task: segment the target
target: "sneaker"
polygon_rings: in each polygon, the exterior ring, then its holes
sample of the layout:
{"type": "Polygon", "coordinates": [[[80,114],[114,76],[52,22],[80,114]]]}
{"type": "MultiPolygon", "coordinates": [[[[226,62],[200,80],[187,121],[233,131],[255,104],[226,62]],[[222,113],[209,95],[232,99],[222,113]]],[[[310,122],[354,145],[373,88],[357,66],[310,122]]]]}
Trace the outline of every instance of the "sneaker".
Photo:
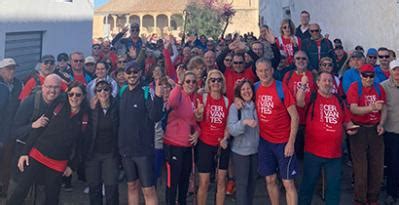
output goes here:
{"type": "Polygon", "coordinates": [[[228,180],[226,187],[226,195],[232,195],[234,193],[235,189],[235,182],[232,180],[228,180]]]}
{"type": "Polygon", "coordinates": [[[83,191],[84,194],[88,194],[90,190],[90,188],[89,187],[85,187],[83,191]]]}

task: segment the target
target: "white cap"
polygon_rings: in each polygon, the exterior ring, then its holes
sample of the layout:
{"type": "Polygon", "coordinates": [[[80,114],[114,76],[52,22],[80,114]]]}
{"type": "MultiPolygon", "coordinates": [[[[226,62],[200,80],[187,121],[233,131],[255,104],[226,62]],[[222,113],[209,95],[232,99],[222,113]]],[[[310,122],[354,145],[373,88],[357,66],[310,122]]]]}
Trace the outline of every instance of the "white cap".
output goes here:
{"type": "Polygon", "coordinates": [[[95,65],[96,61],[95,58],[92,56],[87,56],[85,59],[85,64],[90,63],[94,63],[95,65]]]}
{"type": "Polygon", "coordinates": [[[392,61],[391,61],[389,65],[391,71],[392,70],[396,68],[399,67],[399,59],[397,59],[392,61]]]}
{"type": "Polygon", "coordinates": [[[8,66],[15,66],[17,65],[14,59],[12,58],[4,58],[4,59],[0,61],[0,68],[4,68],[8,66]]]}

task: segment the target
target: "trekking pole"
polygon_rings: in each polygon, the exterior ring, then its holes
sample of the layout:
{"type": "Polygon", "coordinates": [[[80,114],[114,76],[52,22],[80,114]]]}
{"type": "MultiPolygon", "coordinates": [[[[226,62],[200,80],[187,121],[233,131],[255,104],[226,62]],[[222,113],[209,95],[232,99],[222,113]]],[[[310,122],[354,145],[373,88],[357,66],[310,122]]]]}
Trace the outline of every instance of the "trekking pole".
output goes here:
{"type": "Polygon", "coordinates": [[[194,146],[192,146],[192,174],[191,172],[193,183],[192,181],[194,189],[193,192],[193,205],[196,205],[197,203],[196,190],[196,186],[195,171],[195,159],[194,155],[195,153],[194,146]]]}

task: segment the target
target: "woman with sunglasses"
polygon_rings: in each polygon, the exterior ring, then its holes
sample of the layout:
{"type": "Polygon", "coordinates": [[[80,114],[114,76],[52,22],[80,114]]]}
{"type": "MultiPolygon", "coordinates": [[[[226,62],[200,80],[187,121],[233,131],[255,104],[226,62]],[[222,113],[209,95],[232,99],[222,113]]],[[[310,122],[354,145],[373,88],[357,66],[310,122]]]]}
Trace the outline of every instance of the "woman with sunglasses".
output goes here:
{"type": "Polygon", "coordinates": [[[179,84],[171,91],[168,102],[167,112],[169,112],[164,139],[164,148],[165,154],[167,175],[166,200],[166,204],[171,205],[175,205],[177,200],[179,205],[186,205],[186,198],[188,190],[190,173],[193,165],[193,152],[192,148],[197,142],[199,134],[199,128],[195,119],[195,114],[201,112],[202,107],[198,107],[195,102],[199,99],[196,93],[197,82],[195,73],[189,71],[185,71],[181,68],[178,68],[177,73],[178,74],[179,84]]]}
{"type": "Polygon", "coordinates": [[[257,174],[258,155],[259,133],[258,121],[254,101],[254,89],[250,80],[242,80],[237,82],[235,89],[235,97],[240,98],[244,103],[243,107],[239,109],[233,104],[230,106],[228,120],[228,128],[230,133],[234,138],[231,149],[232,153],[232,163],[237,166],[233,166],[235,175],[236,189],[236,205],[253,205],[253,196],[255,191],[257,174]]]}
{"type": "Polygon", "coordinates": [[[96,99],[95,86],[97,82],[104,80],[110,83],[112,87],[112,93],[111,93],[113,97],[116,97],[118,93],[118,83],[110,76],[109,75],[110,67],[111,69],[110,64],[107,63],[103,61],[101,61],[96,63],[95,68],[95,72],[96,78],[91,81],[87,86],[87,93],[88,93],[87,97],[90,102],[95,104],[95,102],[90,101],[94,98],[96,102],[96,99]]]}
{"type": "Polygon", "coordinates": [[[208,189],[210,182],[210,174],[216,167],[217,179],[216,204],[219,205],[224,204],[227,168],[229,164],[229,151],[227,144],[227,139],[229,138],[229,134],[226,128],[229,103],[227,98],[224,95],[226,88],[223,74],[218,70],[210,70],[208,74],[205,85],[206,93],[202,95],[202,101],[200,100],[199,104],[204,107],[203,112],[196,116],[197,121],[200,123],[201,132],[197,147],[198,159],[199,185],[197,202],[198,200],[198,205],[206,205],[208,189]],[[215,163],[215,157],[218,158],[215,163]]]}
{"type": "Polygon", "coordinates": [[[83,103],[84,102],[86,93],[83,84],[76,82],[72,82],[67,89],[68,98],[66,102],[62,102],[49,109],[44,115],[49,118],[47,126],[33,130],[29,135],[21,156],[18,161],[18,169],[22,172],[16,188],[9,198],[7,204],[12,205],[18,205],[22,204],[32,184],[44,184],[45,190],[45,205],[53,205],[58,204],[61,185],[62,180],[62,176],[71,176],[72,170],[76,170],[79,161],[80,149],[81,139],[84,139],[87,132],[88,117],[87,112],[83,103]]]}
{"type": "Polygon", "coordinates": [[[104,183],[106,203],[108,205],[119,205],[118,180],[119,171],[118,166],[118,146],[117,142],[118,130],[118,123],[119,117],[118,113],[119,107],[117,101],[112,96],[112,86],[108,81],[102,80],[96,83],[95,88],[96,97],[98,100],[94,107],[91,114],[92,129],[89,137],[85,139],[84,148],[84,156],[86,176],[89,187],[90,204],[94,205],[103,204],[102,186],[104,183]]]}
{"type": "Polygon", "coordinates": [[[280,30],[280,34],[281,34],[276,40],[276,44],[280,50],[286,54],[287,60],[285,66],[289,66],[293,61],[294,53],[299,50],[301,49],[301,39],[295,36],[295,26],[291,19],[284,19],[281,23],[280,30]]]}

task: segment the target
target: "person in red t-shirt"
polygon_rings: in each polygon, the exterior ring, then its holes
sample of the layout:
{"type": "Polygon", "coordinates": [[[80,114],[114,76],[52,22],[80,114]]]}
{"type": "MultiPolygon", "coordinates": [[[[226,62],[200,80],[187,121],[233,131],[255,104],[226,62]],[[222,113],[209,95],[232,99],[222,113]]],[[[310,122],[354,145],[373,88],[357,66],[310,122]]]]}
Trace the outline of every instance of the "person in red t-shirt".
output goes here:
{"type": "Polygon", "coordinates": [[[229,138],[229,134],[226,128],[228,109],[228,100],[223,94],[225,91],[225,81],[222,73],[218,70],[210,70],[208,74],[205,85],[206,92],[202,97],[198,104],[202,104],[204,106],[203,113],[197,116],[197,121],[199,121],[201,130],[197,147],[198,159],[199,184],[197,200],[198,205],[205,205],[207,200],[208,187],[210,183],[210,174],[216,167],[217,171],[217,179],[216,204],[220,205],[224,204],[225,194],[226,175],[229,162],[229,153],[230,151],[227,146],[227,139],[229,138]],[[214,159],[217,154],[220,154],[216,165],[215,167],[214,159]]]}
{"type": "Polygon", "coordinates": [[[361,81],[355,82],[350,85],[347,94],[347,101],[350,106],[350,110],[352,114],[352,121],[360,126],[358,133],[349,138],[350,142],[355,184],[354,185],[354,199],[357,204],[377,204],[379,197],[380,189],[383,178],[384,154],[384,140],[382,135],[384,131],[383,127],[380,123],[381,119],[381,112],[384,107],[386,97],[385,92],[381,85],[374,83],[375,72],[373,65],[366,64],[360,67],[361,77],[361,81]]]}
{"type": "Polygon", "coordinates": [[[286,54],[287,60],[285,65],[283,66],[288,66],[293,63],[294,53],[301,49],[301,39],[295,36],[295,26],[291,19],[284,19],[281,23],[280,30],[281,36],[279,36],[276,40],[276,44],[280,51],[282,51],[286,54]]]}
{"type": "Polygon", "coordinates": [[[286,73],[283,79],[283,82],[294,96],[296,100],[296,108],[298,112],[299,116],[299,126],[295,142],[295,149],[297,158],[303,159],[304,135],[304,130],[306,122],[305,116],[306,114],[305,112],[308,106],[310,100],[310,96],[316,89],[312,72],[308,70],[308,57],[304,51],[297,51],[294,56],[294,62],[296,69],[286,73]]]}
{"type": "Polygon", "coordinates": [[[260,80],[260,84],[256,92],[255,101],[259,123],[260,133],[258,171],[260,175],[265,177],[268,192],[272,204],[279,204],[279,188],[277,184],[277,171],[279,171],[279,175],[282,179],[286,192],[286,196],[287,204],[292,205],[297,204],[297,193],[293,178],[297,174],[296,161],[294,146],[296,133],[298,128],[298,114],[295,105],[295,100],[286,85],[273,79],[273,72],[274,70],[270,61],[261,57],[256,63],[256,71],[257,75],[260,80]],[[280,98],[279,94],[280,85],[284,95],[284,99],[280,98]]]}
{"type": "Polygon", "coordinates": [[[355,127],[350,120],[350,114],[342,100],[333,92],[334,84],[334,75],[326,71],[321,71],[318,76],[317,83],[318,88],[317,92],[312,93],[312,97],[306,118],[305,143],[304,165],[303,182],[302,180],[299,197],[299,204],[311,204],[315,186],[320,176],[320,171],[323,167],[326,173],[327,185],[326,204],[334,204],[338,205],[340,201],[340,187],[342,156],[342,146],[344,126],[347,130],[347,133],[351,135],[355,134],[357,130],[347,129],[355,127]]]}

